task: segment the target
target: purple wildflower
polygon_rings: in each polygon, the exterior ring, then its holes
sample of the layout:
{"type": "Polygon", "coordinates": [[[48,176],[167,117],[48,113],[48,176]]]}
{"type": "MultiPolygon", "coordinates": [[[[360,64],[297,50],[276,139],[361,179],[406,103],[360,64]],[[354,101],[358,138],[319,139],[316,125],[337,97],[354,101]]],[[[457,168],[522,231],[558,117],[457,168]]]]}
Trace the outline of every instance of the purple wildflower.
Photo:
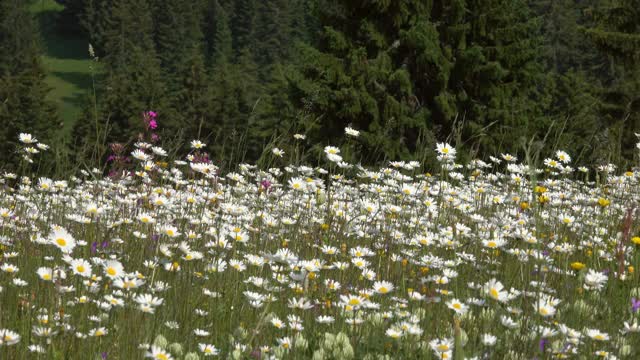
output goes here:
{"type": "Polygon", "coordinates": [[[547,340],[543,338],[539,341],[539,350],[542,352],[544,352],[545,348],[546,343],[547,345],[547,340]]]}

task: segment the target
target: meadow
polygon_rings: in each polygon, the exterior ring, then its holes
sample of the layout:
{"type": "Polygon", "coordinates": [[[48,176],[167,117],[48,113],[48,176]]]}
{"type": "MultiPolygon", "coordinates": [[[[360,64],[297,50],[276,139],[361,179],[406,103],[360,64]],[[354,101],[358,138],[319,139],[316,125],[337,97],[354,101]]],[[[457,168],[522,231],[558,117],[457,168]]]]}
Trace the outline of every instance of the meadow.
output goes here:
{"type": "MultiPolygon", "coordinates": [[[[640,173],[605,165],[586,168],[572,164],[570,154],[559,150],[538,168],[506,153],[463,164],[456,163],[456,149],[442,142],[434,150],[440,166],[426,170],[419,162],[391,162],[379,168],[367,168],[343,161],[344,149],[328,146],[316,167],[298,163],[289,149],[267,148],[272,164],[264,169],[245,163],[223,173],[210,159],[206,144],[194,139],[186,156],[170,160],[161,145],[140,141],[123,155],[110,158],[112,172],[83,170],[64,180],[31,175],[38,157],[49,149],[29,134],[20,135],[23,166],[14,173],[3,173],[0,194],[0,359],[269,359],[618,359],[636,359],[640,356],[638,314],[640,306],[638,193],[640,173]]],[[[344,137],[357,138],[359,131],[347,128],[344,137]]],[[[304,135],[295,134],[290,143],[306,141],[304,135]]]]}
{"type": "Polygon", "coordinates": [[[50,89],[47,99],[51,101],[56,105],[60,119],[60,124],[52,124],[54,129],[58,129],[61,136],[69,136],[76,120],[80,117],[88,95],[94,89],[93,74],[99,72],[99,64],[90,58],[88,41],[79,34],[63,34],[58,28],[58,19],[64,7],[53,0],[38,0],[30,3],[29,10],[38,21],[40,33],[40,40],[44,54],[42,56],[41,61],[46,73],[45,83],[50,89]]]}

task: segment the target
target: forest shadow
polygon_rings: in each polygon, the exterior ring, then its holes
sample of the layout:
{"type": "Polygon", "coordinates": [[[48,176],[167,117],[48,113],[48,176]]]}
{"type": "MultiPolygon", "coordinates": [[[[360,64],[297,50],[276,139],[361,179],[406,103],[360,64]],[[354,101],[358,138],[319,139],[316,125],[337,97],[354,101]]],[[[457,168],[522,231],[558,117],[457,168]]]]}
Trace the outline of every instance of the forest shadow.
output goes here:
{"type": "Polygon", "coordinates": [[[60,12],[56,10],[44,10],[35,14],[35,18],[41,31],[41,35],[42,44],[47,55],[55,58],[62,59],[89,60],[88,48],[89,41],[84,34],[78,32],[61,34],[58,25],[58,19],[60,12]]]}

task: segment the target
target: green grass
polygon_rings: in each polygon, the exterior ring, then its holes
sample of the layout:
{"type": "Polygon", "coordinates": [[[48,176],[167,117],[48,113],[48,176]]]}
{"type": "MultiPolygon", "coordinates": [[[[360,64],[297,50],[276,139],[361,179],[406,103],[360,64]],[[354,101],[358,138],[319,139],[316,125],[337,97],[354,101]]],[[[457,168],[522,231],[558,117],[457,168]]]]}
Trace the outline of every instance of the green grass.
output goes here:
{"type": "Polygon", "coordinates": [[[88,40],[81,37],[75,37],[71,35],[63,35],[58,33],[56,27],[56,18],[64,8],[53,0],[38,0],[31,5],[31,9],[39,22],[43,46],[45,53],[43,57],[43,64],[47,73],[46,83],[52,88],[48,96],[58,107],[59,113],[63,123],[61,131],[63,136],[69,133],[75,122],[81,114],[86,94],[92,87],[91,71],[90,67],[92,63],[88,54],[88,40]]]}

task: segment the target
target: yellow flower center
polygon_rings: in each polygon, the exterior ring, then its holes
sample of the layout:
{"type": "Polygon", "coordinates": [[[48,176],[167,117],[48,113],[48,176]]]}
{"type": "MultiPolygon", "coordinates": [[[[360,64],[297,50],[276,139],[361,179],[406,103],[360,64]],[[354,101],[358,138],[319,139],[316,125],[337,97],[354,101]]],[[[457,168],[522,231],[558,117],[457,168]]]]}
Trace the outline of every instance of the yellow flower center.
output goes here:
{"type": "Polygon", "coordinates": [[[546,308],[542,307],[539,309],[539,313],[544,316],[548,315],[549,313],[549,312],[546,308]]]}
{"type": "Polygon", "coordinates": [[[487,245],[489,248],[493,248],[497,247],[497,243],[494,241],[489,241],[487,244],[487,245]]]}
{"type": "Polygon", "coordinates": [[[116,269],[112,267],[108,267],[106,271],[108,275],[113,276],[115,276],[117,273],[116,269]]]}
{"type": "Polygon", "coordinates": [[[76,270],[80,273],[84,273],[85,271],[85,267],[82,265],[80,265],[76,267],[76,270]]]}
{"type": "Polygon", "coordinates": [[[356,298],[353,298],[349,300],[349,305],[356,306],[360,304],[360,300],[356,298]]]}
{"type": "Polygon", "coordinates": [[[492,298],[497,299],[499,298],[499,293],[497,289],[493,288],[491,288],[489,292],[489,293],[492,298]]]}
{"type": "Polygon", "coordinates": [[[388,291],[388,289],[387,288],[383,286],[384,287],[380,287],[378,291],[383,294],[387,293],[388,291]]]}
{"type": "Polygon", "coordinates": [[[460,303],[455,303],[452,305],[454,309],[459,310],[463,307],[462,306],[460,303]]]}
{"type": "Polygon", "coordinates": [[[66,246],[67,245],[67,241],[63,238],[59,238],[57,239],[56,240],[56,244],[57,244],[62,247],[66,246]]]}

